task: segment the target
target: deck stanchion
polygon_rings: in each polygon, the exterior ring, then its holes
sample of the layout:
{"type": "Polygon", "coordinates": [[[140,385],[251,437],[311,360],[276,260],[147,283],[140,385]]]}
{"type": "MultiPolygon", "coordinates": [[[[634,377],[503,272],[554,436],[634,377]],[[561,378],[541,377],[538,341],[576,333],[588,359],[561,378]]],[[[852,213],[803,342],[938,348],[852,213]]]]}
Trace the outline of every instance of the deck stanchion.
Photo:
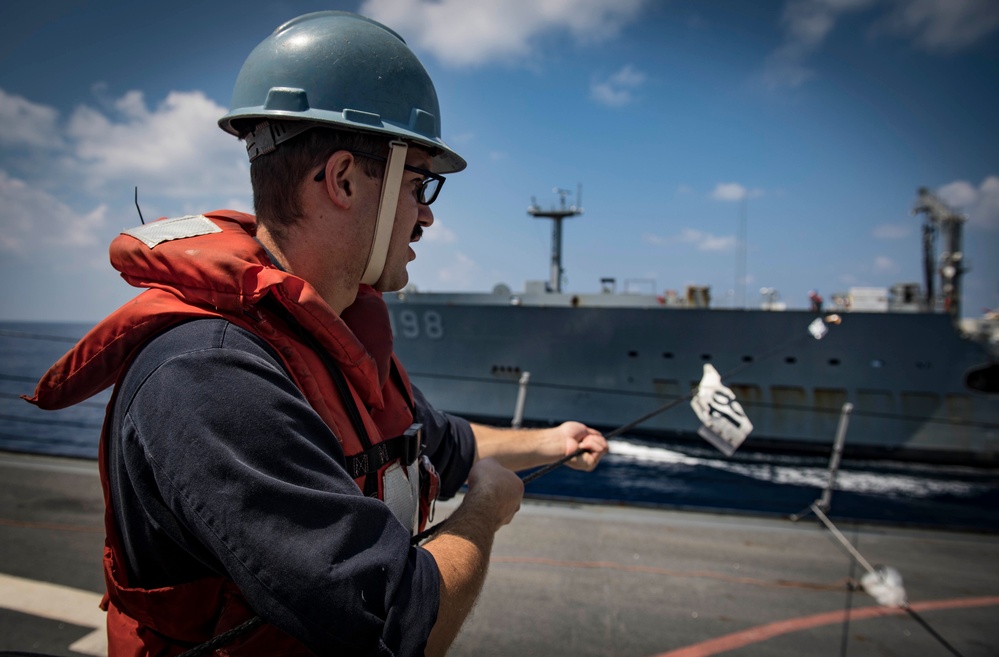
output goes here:
{"type": "Polygon", "coordinates": [[[522,423],[524,407],[526,402],[527,389],[531,373],[526,371],[521,374],[519,381],[519,387],[515,410],[511,425],[514,428],[520,428],[522,423]]]}
{"type": "Polygon", "coordinates": [[[840,463],[850,416],[853,409],[853,403],[846,402],[842,407],[838,426],[830,459],[827,483],[819,499],[815,500],[812,505],[798,513],[790,515],[789,519],[795,522],[806,516],[817,507],[825,511],[829,511],[831,507],[831,499],[840,463]]]}
{"type": "Polygon", "coordinates": [[[846,433],[849,423],[849,419],[853,409],[853,404],[849,402],[845,402],[842,408],[831,458],[829,466],[829,475],[826,487],[823,492],[820,498],[816,503],[823,511],[828,511],[831,506],[831,497],[841,459],[846,433]]]}

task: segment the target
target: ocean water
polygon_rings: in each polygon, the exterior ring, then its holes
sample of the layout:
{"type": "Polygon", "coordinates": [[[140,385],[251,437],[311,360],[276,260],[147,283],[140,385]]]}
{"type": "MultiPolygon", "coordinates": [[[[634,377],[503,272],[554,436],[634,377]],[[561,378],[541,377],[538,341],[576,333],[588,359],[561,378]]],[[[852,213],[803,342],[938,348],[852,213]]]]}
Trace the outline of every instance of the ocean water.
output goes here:
{"type": "MultiPolygon", "coordinates": [[[[581,473],[562,467],[528,485],[527,493],[530,497],[777,516],[800,513],[819,497],[828,480],[828,457],[763,454],[751,451],[752,435],[733,457],[726,457],[707,444],[678,444],[625,437],[611,441],[611,451],[594,473],[581,473]]],[[[999,533],[999,470],[880,461],[842,461],[836,480],[829,517],[835,522],[850,521],[957,529],[999,533]]],[[[19,397],[32,392],[40,376],[91,327],[87,324],[0,322],[0,450],[36,453],[94,459],[110,389],[73,407],[57,411],[41,411],[19,397]]]]}

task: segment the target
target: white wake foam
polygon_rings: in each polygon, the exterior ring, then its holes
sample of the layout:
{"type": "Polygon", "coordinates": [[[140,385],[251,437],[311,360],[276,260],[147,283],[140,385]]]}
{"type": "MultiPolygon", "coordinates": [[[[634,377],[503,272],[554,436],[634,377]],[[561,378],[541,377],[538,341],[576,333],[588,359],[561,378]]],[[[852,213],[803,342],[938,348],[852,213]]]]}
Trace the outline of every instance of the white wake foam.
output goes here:
{"type": "MultiPolygon", "coordinates": [[[[694,468],[698,467],[711,468],[775,484],[825,488],[828,480],[827,467],[781,462],[752,463],[694,456],[666,448],[639,444],[621,440],[611,440],[609,457],[636,461],[653,465],[694,468]]],[[[942,495],[971,496],[980,494],[986,489],[985,485],[952,480],[943,480],[897,473],[878,473],[862,471],[853,471],[842,466],[837,475],[835,490],[890,496],[928,498],[942,495]]]]}

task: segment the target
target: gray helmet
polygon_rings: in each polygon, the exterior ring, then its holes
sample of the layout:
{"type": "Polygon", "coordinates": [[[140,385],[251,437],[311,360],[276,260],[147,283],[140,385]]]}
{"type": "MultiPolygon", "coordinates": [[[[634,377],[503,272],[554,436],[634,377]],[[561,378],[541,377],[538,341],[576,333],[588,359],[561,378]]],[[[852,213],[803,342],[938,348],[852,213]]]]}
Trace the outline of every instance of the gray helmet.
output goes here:
{"type": "Polygon", "coordinates": [[[428,148],[434,153],[434,170],[443,174],[463,170],[467,162],[442,141],[438,97],[427,71],[398,34],[379,23],[359,15],[340,11],[323,11],[304,15],[284,23],[251,52],[240,71],[234,88],[229,112],[218,121],[221,128],[239,137],[248,136],[260,122],[270,122],[271,127],[260,143],[261,135],[250,135],[247,146],[252,158],[266,152],[307,129],[319,125],[386,135],[428,148]]]}

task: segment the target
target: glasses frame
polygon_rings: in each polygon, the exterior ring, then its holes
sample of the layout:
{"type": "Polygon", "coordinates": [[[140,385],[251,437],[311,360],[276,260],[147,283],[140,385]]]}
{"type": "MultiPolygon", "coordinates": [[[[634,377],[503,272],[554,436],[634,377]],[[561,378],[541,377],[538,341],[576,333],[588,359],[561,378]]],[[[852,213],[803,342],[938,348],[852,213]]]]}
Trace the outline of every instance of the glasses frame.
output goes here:
{"type": "MultiPolygon", "coordinates": [[[[444,184],[446,179],[443,175],[438,174],[425,169],[406,164],[403,168],[408,171],[422,175],[424,178],[418,189],[417,198],[418,203],[429,206],[437,199],[444,184]],[[426,197],[426,190],[431,181],[437,181],[438,183],[432,195],[428,200],[426,197]]],[[[388,161],[386,157],[363,152],[347,151],[356,156],[364,157],[385,163],[388,161]]],[[[314,181],[319,182],[325,180],[325,166],[314,176],[314,181]]]]}

